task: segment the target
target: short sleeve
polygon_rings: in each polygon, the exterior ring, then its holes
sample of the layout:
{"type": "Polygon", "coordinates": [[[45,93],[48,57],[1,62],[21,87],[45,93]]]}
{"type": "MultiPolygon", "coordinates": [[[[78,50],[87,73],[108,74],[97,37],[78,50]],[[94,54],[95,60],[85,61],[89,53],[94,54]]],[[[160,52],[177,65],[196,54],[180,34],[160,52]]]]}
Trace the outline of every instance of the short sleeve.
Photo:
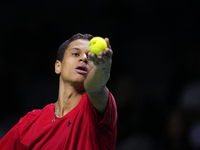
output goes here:
{"type": "Polygon", "coordinates": [[[109,128],[113,128],[116,125],[117,121],[117,108],[116,103],[114,97],[110,92],[109,94],[109,98],[105,113],[104,112],[104,116],[102,117],[95,108],[90,101],[88,97],[87,97],[89,105],[93,115],[94,119],[97,124],[106,124],[104,125],[111,127],[109,128]]]}
{"type": "Polygon", "coordinates": [[[12,127],[0,141],[0,148],[3,150],[22,150],[24,149],[22,144],[21,141],[20,133],[22,130],[24,125],[25,127],[31,119],[32,121],[32,118],[36,116],[40,111],[41,110],[34,110],[30,112],[29,112],[23,117],[22,117],[16,125],[12,127]]]}
{"type": "Polygon", "coordinates": [[[8,131],[8,132],[0,141],[0,146],[2,150],[23,150],[23,147],[21,143],[20,144],[20,139],[18,131],[19,123],[18,123],[13,127],[8,131]]]}

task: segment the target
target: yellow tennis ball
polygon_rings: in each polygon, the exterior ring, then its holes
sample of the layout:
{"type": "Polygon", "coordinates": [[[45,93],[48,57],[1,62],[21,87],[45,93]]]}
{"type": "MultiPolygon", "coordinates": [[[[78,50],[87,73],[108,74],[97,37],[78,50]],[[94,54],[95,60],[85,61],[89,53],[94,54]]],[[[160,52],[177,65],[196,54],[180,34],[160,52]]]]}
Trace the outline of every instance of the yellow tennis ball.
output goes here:
{"type": "Polygon", "coordinates": [[[104,52],[107,47],[107,44],[105,40],[101,37],[94,37],[90,40],[89,47],[90,51],[95,54],[98,55],[100,51],[101,52],[104,52]]]}

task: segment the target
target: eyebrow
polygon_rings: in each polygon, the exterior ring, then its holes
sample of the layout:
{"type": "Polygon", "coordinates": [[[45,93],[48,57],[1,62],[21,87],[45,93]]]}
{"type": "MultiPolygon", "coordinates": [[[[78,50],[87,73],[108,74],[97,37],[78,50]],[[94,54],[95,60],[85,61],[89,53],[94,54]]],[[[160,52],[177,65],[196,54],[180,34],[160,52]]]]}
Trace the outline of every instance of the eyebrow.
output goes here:
{"type": "Polygon", "coordinates": [[[70,51],[73,50],[82,50],[79,48],[74,47],[70,49],[70,51]]]}

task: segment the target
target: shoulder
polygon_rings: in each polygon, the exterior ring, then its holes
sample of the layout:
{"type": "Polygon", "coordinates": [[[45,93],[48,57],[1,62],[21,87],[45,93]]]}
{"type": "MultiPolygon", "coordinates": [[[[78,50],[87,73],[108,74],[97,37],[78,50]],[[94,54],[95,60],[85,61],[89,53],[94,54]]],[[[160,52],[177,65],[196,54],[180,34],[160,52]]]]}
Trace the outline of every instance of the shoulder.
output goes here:
{"type": "Polygon", "coordinates": [[[29,112],[23,117],[19,120],[19,123],[28,122],[33,119],[37,116],[42,112],[46,112],[53,108],[54,106],[54,104],[50,104],[46,105],[43,109],[35,109],[29,112]]]}
{"type": "Polygon", "coordinates": [[[99,124],[105,124],[113,128],[116,124],[117,120],[117,107],[114,96],[113,96],[110,91],[109,94],[109,99],[107,105],[106,110],[103,116],[101,116],[95,108],[90,101],[88,96],[87,93],[82,96],[82,102],[85,106],[85,113],[87,114],[88,118],[92,119],[94,122],[92,123],[99,124]]]}
{"type": "MultiPolygon", "coordinates": [[[[111,109],[109,108],[114,109],[114,111],[117,111],[117,107],[116,104],[115,99],[111,92],[109,92],[109,96],[107,106],[106,110],[107,109],[111,109]]],[[[89,98],[87,93],[85,93],[82,97],[81,102],[84,103],[89,103],[91,107],[94,107],[91,102],[89,98]]]]}

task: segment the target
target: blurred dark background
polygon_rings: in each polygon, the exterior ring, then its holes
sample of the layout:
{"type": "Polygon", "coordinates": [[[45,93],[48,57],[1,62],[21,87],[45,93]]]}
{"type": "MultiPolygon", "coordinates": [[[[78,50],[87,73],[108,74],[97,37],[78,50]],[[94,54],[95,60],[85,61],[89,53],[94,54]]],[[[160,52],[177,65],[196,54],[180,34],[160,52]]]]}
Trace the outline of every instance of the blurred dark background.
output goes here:
{"type": "Polygon", "coordinates": [[[108,83],[108,87],[115,97],[118,107],[118,131],[117,150],[200,150],[200,144],[200,41],[199,35],[200,31],[200,26],[199,22],[200,16],[200,2],[196,1],[189,1],[175,0],[161,1],[155,0],[151,1],[143,0],[110,0],[64,1],[42,0],[44,1],[23,0],[13,1],[0,1],[0,75],[1,82],[0,139],[23,116],[29,111],[36,109],[42,109],[46,104],[53,103],[57,100],[58,84],[58,77],[54,72],[54,64],[57,50],[60,44],[73,35],[77,33],[89,33],[95,36],[109,37],[114,53],[111,77],[108,83]]]}

